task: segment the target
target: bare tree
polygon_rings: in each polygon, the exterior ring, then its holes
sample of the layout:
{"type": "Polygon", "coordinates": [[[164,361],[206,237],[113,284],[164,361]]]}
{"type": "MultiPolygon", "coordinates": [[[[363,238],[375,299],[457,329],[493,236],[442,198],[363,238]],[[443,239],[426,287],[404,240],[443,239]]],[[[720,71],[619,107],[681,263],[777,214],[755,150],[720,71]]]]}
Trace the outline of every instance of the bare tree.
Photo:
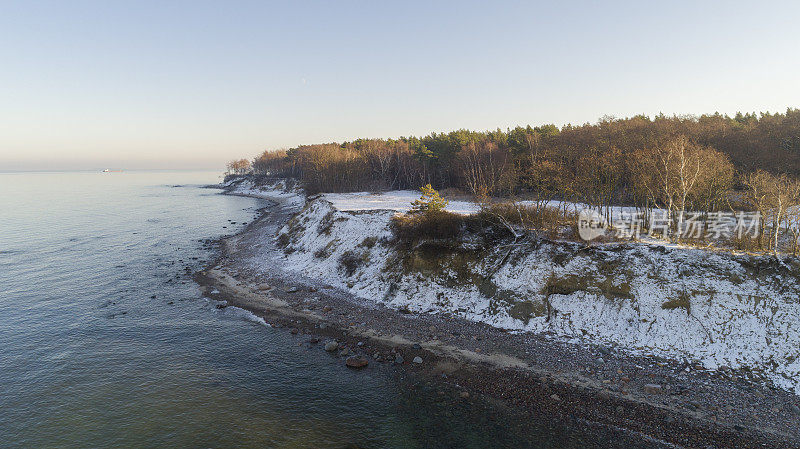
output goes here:
{"type": "Polygon", "coordinates": [[[732,179],[732,167],[725,156],[713,149],[699,145],[691,141],[685,136],[677,136],[649,150],[637,152],[632,160],[634,189],[644,193],[648,203],[666,210],[673,240],[683,232],[686,213],[690,206],[699,206],[712,207],[726,194],[732,179]]]}
{"type": "Polygon", "coordinates": [[[249,172],[251,168],[251,164],[249,160],[245,159],[240,159],[238,160],[233,160],[227,164],[227,169],[229,174],[243,175],[249,172]]]}
{"type": "Polygon", "coordinates": [[[759,248],[763,248],[763,236],[765,233],[765,228],[766,218],[770,215],[771,209],[771,204],[770,192],[773,181],[773,176],[764,171],[761,170],[747,175],[743,178],[743,182],[747,189],[747,201],[752,208],[757,212],[760,218],[759,222],[758,243],[759,248]]]}
{"type": "Polygon", "coordinates": [[[793,179],[788,182],[790,182],[789,192],[791,196],[789,205],[786,209],[786,227],[792,237],[790,249],[793,255],[797,255],[798,249],[798,243],[800,243],[800,181],[793,179]]]}
{"type": "MultiPolygon", "coordinates": [[[[779,249],[780,233],[791,211],[792,216],[789,220],[795,219],[796,207],[800,193],[797,181],[783,174],[775,176],[762,170],[745,177],[745,183],[749,189],[748,196],[751,203],[759,212],[761,216],[761,231],[763,232],[768,221],[771,225],[770,234],[767,244],[767,248],[777,254],[779,249]]],[[[785,225],[790,228],[789,223],[785,225]]]]}
{"type": "Polygon", "coordinates": [[[508,189],[516,182],[513,178],[513,169],[508,152],[499,148],[496,143],[487,141],[468,142],[459,153],[459,159],[462,175],[470,192],[474,195],[493,195],[504,189],[508,189]]]}

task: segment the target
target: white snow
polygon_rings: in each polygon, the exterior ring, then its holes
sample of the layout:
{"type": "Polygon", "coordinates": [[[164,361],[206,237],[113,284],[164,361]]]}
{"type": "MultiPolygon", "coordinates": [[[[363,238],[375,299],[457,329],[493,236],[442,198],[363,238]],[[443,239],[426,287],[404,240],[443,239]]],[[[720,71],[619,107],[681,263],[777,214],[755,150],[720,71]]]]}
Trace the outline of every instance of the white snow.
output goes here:
{"type": "Polygon", "coordinates": [[[239,195],[265,199],[277,202],[289,210],[299,210],[305,203],[305,196],[301,188],[292,185],[290,181],[279,179],[267,184],[259,185],[254,185],[253,181],[249,178],[236,178],[230,181],[221,185],[230,194],[239,195]]]}
{"type": "MultiPolygon", "coordinates": [[[[322,195],[324,199],[328,201],[337,209],[341,211],[389,210],[400,212],[406,212],[411,209],[411,203],[415,200],[419,199],[422,194],[418,191],[403,190],[375,193],[366,192],[348,193],[327,193],[322,195]]],[[[449,201],[446,210],[456,213],[463,214],[469,214],[477,212],[479,209],[478,205],[472,202],[464,201],[449,201]]]]}
{"type": "MultiPolygon", "coordinates": [[[[403,270],[393,246],[380,240],[392,237],[389,225],[392,214],[410,209],[410,203],[420,195],[412,191],[382,193],[326,194],[310,203],[278,233],[290,242],[282,268],[346,290],[362,298],[413,311],[449,313],[514,331],[548,332],[564,338],[617,346],[631,352],[694,361],[711,368],[748,368],[764,374],[773,384],[800,394],[800,303],[797,265],[781,273],[753,269],[754,258],[695,249],[673,248],[660,252],[643,243],[617,251],[601,250],[600,256],[566,251],[567,258],[555,257],[564,249],[553,243],[518,251],[490,278],[497,289],[513,296],[511,302],[497,294],[483,294],[474,283],[453,283],[455,272],[444,266],[437,274],[403,270]],[[605,282],[629,286],[630,297],[602,293],[597,287],[579,289],[568,294],[545,294],[549,279],[590,278],[593,285],[605,282]],[[511,316],[511,306],[519,302],[543,305],[546,299],[557,313],[549,318],[538,313],[526,321],[511,316]],[[664,304],[684,295],[690,297],[690,312],[683,308],[664,308],[664,304]],[[341,261],[345,257],[362,261],[349,277],[341,261]]],[[[499,258],[490,257],[469,263],[471,272],[485,277],[499,258]]],[[[451,201],[449,209],[462,214],[476,211],[475,204],[451,201]]]]}

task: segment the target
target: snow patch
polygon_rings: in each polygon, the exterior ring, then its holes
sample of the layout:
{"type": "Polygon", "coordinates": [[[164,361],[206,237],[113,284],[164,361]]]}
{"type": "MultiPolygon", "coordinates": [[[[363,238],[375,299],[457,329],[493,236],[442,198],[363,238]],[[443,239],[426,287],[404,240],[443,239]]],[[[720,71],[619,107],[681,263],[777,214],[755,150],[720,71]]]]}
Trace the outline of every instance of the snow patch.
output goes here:
{"type": "MultiPolygon", "coordinates": [[[[284,250],[283,268],[348,291],[359,297],[409,311],[446,313],[516,331],[545,332],[564,337],[623,347],[630,351],[698,362],[713,370],[720,367],[746,368],[762,375],[780,387],[800,393],[800,286],[798,280],[800,265],[779,264],[768,257],[739,256],[685,248],[657,248],[641,243],[614,249],[581,250],[579,245],[542,242],[513,250],[507,262],[496,269],[507,249],[486,249],[472,259],[434,251],[428,256],[414,251],[403,253],[391,243],[390,218],[398,211],[407,210],[419,194],[410,192],[327,194],[309,203],[277,233],[277,241],[284,250]]],[[[450,204],[454,212],[467,213],[471,209],[456,202],[450,204]]]]}
{"type": "Polygon", "coordinates": [[[256,178],[250,177],[241,177],[232,179],[221,185],[228,194],[240,195],[270,200],[278,203],[287,210],[298,211],[302,208],[306,201],[304,192],[295,181],[287,179],[271,179],[260,181],[256,178]]]}
{"type": "MultiPolygon", "coordinates": [[[[403,190],[401,191],[393,191],[374,193],[367,192],[345,193],[326,193],[322,195],[324,199],[331,203],[336,210],[347,211],[390,210],[398,212],[408,212],[411,208],[411,203],[421,197],[420,191],[403,190]]],[[[479,206],[473,202],[463,201],[449,201],[448,205],[446,209],[451,212],[462,214],[471,214],[479,211],[479,206]]]]}
{"type": "MultiPolygon", "coordinates": [[[[643,243],[610,248],[580,249],[580,245],[541,242],[512,250],[506,262],[498,267],[508,249],[488,248],[467,258],[442,251],[401,250],[391,243],[390,219],[395,213],[408,211],[419,193],[412,191],[369,193],[324,194],[306,203],[303,192],[282,180],[258,185],[247,179],[227,186],[230,192],[271,199],[298,213],[274,237],[284,252],[281,268],[342,289],[362,298],[407,311],[450,314],[511,330],[552,334],[566,339],[618,346],[630,352],[693,361],[712,369],[723,367],[747,369],[800,396],[800,262],[778,262],[773,257],[736,255],[675,246],[657,247],[643,243]]],[[[475,203],[451,201],[447,210],[468,215],[479,210],[475,203]]],[[[253,263],[269,266],[274,254],[267,254],[253,263]]],[[[615,208],[615,216],[625,208],[615,208]]]]}

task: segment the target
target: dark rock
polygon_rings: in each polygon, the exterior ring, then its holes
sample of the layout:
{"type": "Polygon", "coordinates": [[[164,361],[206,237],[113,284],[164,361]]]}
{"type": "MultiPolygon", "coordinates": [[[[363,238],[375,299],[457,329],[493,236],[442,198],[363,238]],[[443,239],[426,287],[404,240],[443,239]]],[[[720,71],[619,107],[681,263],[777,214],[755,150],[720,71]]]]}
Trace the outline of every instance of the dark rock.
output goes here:
{"type": "Polygon", "coordinates": [[[290,331],[291,334],[295,335],[299,333],[299,329],[297,328],[291,328],[290,331]]]}

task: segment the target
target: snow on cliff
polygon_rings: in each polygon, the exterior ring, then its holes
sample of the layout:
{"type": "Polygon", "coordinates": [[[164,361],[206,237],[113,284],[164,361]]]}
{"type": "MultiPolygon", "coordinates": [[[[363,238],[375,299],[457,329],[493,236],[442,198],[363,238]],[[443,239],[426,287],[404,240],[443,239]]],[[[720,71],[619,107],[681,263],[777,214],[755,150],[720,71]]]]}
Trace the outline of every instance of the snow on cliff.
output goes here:
{"type": "MultiPolygon", "coordinates": [[[[464,251],[441,249],[399,249],[391,243],[390,218],[418,195],[407,192],[391,192],[383,195],[361,194],[326,194],[312,201],[280,230],[276,241],[284,248],[285,268],[366,298],[400,309],[419,312],[447,313],[517,331],[548,332],[565,338],[583,338],[593,342],[618,346],[627,350],[702,363],[709,368],[746,368],[800,395],[800,263],[777,262],[774,258],[742,256],[693,249],[671,248],[641,244],[586,249],[572,243],[534,242],[516,248],[504,259],[507,249],[487,248],[464,251]]],[[[469,207],[455,203],[454,210],[469,211],[469,207]]]]}
{"type": "Polygon", "coordinates": [[[220,185],[229,194],[247,196],[271,200],[277,202],[289,210],[299,210],[305,203],[305,199],[304,192],[295,181],[286,179],[271,179],[261,182],[257,182],[251,177],[234,177],[220,185]]]}
{"type": "MultiPolygon", "coordinates": [[[[709,368],[744,368],[800,395],[800,263],[796,259],[781,261],[769,256],[755,257],[693,249],[642,244],[590,247],[569,243],[533,241],[512,249],[476,244],[462,248],[436,247],[401,248],[391,242],[390,218],[396,213],[408,210],[417,192],[325,194],[307,201],[302,191],[291,181],[274,180],[254,183],[250,178],[236,179],[224,186],[228,192],[273,200],[296,214],[275,236],[284,253],[283,268],[348,291],[359,297],[402,310],[450,314],[516,331],[538,332],[620,347],[630,351],[698,362],[709,368]]],[[[464,214],[477,210],[472,203],[452,201],[447,209],[464,214]]]]}

